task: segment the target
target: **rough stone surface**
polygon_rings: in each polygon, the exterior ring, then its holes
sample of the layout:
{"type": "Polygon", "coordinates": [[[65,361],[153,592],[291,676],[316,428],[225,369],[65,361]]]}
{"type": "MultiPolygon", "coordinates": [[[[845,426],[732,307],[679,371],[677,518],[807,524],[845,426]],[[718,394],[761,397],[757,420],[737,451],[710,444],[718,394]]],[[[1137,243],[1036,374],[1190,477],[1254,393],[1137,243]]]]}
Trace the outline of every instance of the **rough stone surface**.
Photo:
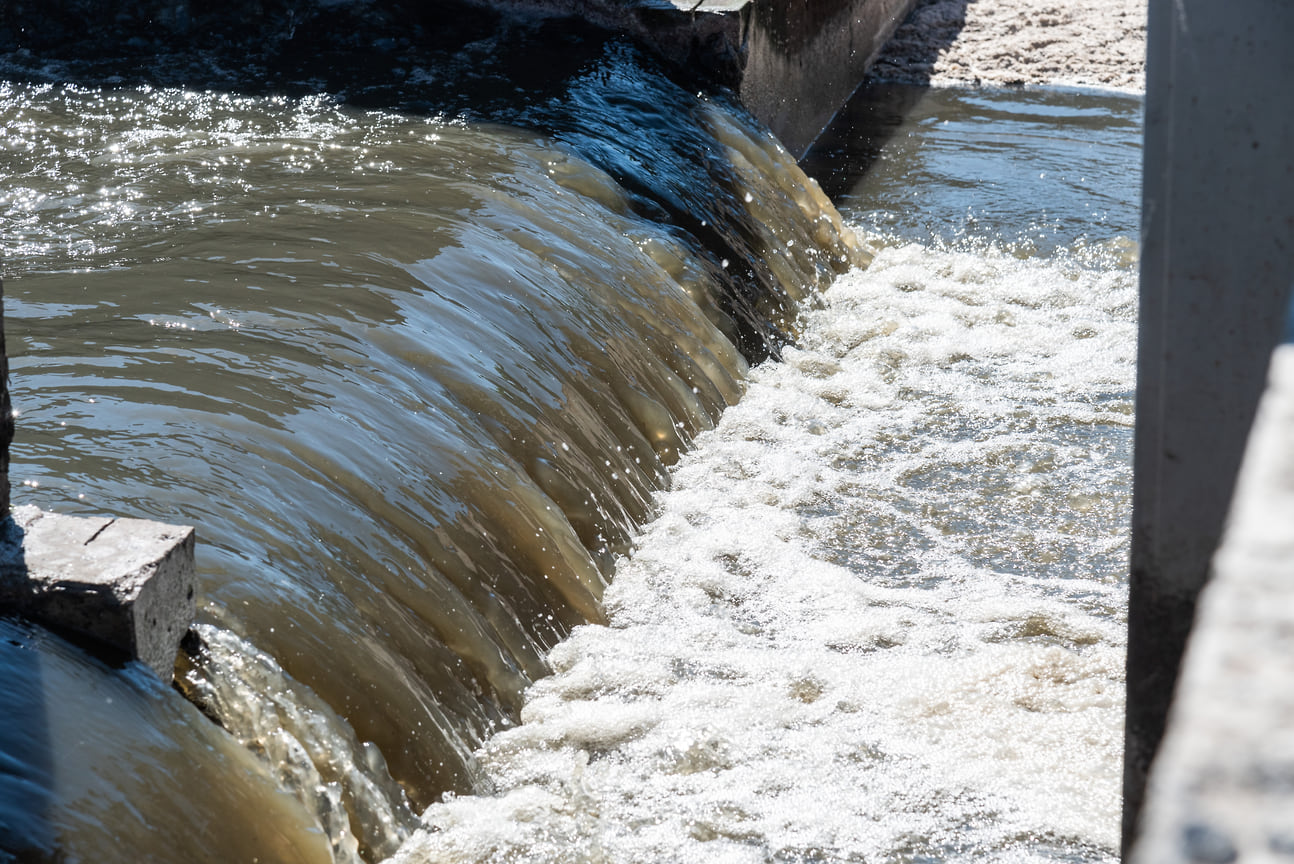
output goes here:
{"type": "Polygon", "coordinates": [[[1147,0],[921,0],[910,16],[896,32],[875,65],[873,74],[883,80],[937,86],[1071,86],[1134,91],[1143,91],[1147,0]]]}
{"type": "Polygon", "coordinates": [[[1279,347],[1273,358],[1268,389],[1263,398],[1242,467],[1224,540],[1214,561],[1214,576],[1200,596],[1198,612],[1162,747],[1151,772],[1140,838],[1132,859],[1137,864],[1164,862],[1294,861],[1294,677],[1294,463],[1294,346],[1279,347]]]}
{"type": "Polygon", "coordinates": [[[147,665],[169,682],[179,644],[195,614],[194,528],[176,526],[138,519],[88,518],[46,513],[33,506],[18,507],[4,525],[0,545],[0,611],[15,613],[59,630],[87,636],[147,665]]]}

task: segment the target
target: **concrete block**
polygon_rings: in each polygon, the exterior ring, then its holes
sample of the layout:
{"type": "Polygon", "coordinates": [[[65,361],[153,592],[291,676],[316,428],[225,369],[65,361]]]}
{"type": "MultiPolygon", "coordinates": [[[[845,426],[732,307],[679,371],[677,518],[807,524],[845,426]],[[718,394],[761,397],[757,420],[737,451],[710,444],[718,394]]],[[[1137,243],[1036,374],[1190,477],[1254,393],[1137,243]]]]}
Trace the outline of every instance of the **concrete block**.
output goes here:
{"type": "Polygon", "coordinates": [[[0,530],[0,611],[17,614],[55,629],[85,635],[151,667],[164,681],[171,681],[178,646],[195,615],[194,528],[136,519],[88,518],[41,512],[37,507],[18,507],[0,530]]]}

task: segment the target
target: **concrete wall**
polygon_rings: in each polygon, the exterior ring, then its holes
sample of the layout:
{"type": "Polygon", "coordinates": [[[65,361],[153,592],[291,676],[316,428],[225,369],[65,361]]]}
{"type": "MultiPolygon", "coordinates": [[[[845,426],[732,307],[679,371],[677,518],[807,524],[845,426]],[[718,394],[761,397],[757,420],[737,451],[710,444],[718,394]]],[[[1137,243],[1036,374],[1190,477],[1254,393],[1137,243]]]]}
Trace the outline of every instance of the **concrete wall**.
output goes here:
{"type": "Polygon", "coordinates": [[[700,4],[681,0],[645,0],[629,3],[603,2],[608,25],[632,33],[674,64],[703,72],[737,92],[745,106],[774,132],[793,155],[801,157],[858,86],[886,42],[915,4],[915,0],[704,0],[700,4]]]}
{"type": "Polygon", "coordinates": [[[1131,859],[1138,864],[1165,862],[1209,862],[1294,860],[1294,660],[1294,346],[1285,345],[1273,356],[1269,389],[1262,400],[1239,479],[1223,545],[1214,560],[1214,575],[1202,593],[1165,737],[1150,778],[1141,838],[1131,859]]]}
{"type": "Polygon", "coordinates": [[[1124,832],[1125,850],[1135,835],[1147,770],[1160,742],[1184,644],[1222,532],[1234,482],[1272,350],[1281,337],[1294,269],[1294,159],[1294,5],[1286,0],[1151,0],[1149,24],[1136,444],[1129,617],[1124,832]]]}
{"type": "Polygon", "coordinates": [[[848,0],[834,3],[758,4],[748,31],[748,60],[739,91],[744,104],[779,136],[783,143],[797,158],[801,158],[860,83],[890,37],[914,6],[916,0],[848,0]]]}

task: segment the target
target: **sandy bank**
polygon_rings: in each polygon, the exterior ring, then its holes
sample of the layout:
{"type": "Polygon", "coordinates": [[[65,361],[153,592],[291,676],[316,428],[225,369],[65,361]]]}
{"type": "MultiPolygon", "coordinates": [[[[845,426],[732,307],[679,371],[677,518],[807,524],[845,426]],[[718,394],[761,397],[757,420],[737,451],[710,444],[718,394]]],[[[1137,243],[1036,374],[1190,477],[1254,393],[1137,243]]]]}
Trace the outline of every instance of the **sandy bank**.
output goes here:
{"type": "Polygon", "coordinates": [[[1041,86],[1077,86],[1143,91],[1146,20],[1145,0],[936,0],[923,0],[896,33],[871,73],[881,79],[934,85],[1041,86]]]}

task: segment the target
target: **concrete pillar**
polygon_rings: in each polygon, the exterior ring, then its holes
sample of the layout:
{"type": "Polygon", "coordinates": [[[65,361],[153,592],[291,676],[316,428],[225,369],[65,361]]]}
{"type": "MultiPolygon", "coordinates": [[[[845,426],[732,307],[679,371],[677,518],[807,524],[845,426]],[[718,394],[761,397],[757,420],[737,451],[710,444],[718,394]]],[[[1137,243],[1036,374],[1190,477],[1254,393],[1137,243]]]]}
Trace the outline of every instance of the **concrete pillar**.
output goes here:
{"type": "Polygon", "coordinates": [[[1124,850],[1128,850],[1141,806],[1147,770],[1159,744],[1197,598],[1219,541],[1246,439],[1264,383],[1269,355],[1281,338],[1294,267],[1294,5],[1288,0],[1150,0],[1149,18],[1136,443],[1131,562],[1124,800],[1124,850]]]}
{"type": "Polygon", "coordinates": [[[1133,860],[1137,864],[1292,860],[1294,854],[1294,690],[1294,511],[1294,344],[1277,348],[1242,464],[1222,546],[1214,557],[1213,574],[1201,593],[1164,739],[1153,764],[1133,860]]]}

